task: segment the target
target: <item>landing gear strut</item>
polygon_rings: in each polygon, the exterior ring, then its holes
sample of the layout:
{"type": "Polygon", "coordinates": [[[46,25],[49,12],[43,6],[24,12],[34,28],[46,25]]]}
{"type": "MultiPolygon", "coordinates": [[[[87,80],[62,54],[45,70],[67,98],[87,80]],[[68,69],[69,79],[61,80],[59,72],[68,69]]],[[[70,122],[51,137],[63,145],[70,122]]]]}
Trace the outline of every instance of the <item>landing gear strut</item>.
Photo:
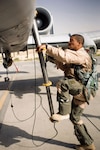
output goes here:
{"type": "Polygon", "coordinates": [[[7,77],[4,78],[5,82],[9,81],[8,72],[8,66],[9,68],[12,64],[13,60],[12,60],[10,52],[7,50],[4,52],[2,47],[1,50],[3,61],[3,65],[6,70],[7,77]]]}
{"type": "Polygon", "coordinates": [[[8,67],[6,70],[6,75],[8,75],[4,78],[5,82],[8,82],[9,81],[8,72],[8,67]]]}

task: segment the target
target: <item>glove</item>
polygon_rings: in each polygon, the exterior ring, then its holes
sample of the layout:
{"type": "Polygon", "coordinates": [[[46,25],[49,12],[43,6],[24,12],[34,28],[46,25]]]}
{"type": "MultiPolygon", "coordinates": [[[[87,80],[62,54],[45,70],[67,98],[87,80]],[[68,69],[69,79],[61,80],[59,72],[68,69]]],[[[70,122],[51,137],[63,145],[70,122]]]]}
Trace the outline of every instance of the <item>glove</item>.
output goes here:
{"type": "Polygon", "coordinates": [[[35,51],[40,52],[41,52],[47,49],[47,46],[48,45],[44,44],[42,45],[36,48],[38,49],[35,51]]]}

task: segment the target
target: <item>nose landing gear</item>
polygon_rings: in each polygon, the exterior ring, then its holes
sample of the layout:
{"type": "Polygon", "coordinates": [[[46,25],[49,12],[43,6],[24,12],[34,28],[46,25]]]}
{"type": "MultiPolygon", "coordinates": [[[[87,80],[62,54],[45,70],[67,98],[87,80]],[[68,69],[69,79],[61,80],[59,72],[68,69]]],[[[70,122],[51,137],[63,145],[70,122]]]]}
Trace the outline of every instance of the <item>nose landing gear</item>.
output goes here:
{"type": "Polygon", "coordinates": [[[8,72],[8,67],[10,67],[12,65],[13,61],[11,57],[11,55],[9,51],[10,50],[3,51],[3,48],[1,48],[1,50],[3,61],[3,65],[6,70],[7,77],[4,78],[5,82],[9,81],[8,72]]]}

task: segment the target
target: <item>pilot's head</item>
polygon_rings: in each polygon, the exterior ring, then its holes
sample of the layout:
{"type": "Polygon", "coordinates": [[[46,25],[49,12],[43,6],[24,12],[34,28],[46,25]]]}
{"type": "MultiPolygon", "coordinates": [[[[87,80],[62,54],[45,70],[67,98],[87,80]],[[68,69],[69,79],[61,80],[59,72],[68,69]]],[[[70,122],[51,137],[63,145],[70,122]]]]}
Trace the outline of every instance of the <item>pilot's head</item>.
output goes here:
{"type": "Polygon", "coordinates": [[[84,37],[81,35],[78,34],[74,34],[70,36],[70,40],[68,44],[68,48],[72,50],[75,50],[76,51],[83,47],[84,43],[84,37]]]}

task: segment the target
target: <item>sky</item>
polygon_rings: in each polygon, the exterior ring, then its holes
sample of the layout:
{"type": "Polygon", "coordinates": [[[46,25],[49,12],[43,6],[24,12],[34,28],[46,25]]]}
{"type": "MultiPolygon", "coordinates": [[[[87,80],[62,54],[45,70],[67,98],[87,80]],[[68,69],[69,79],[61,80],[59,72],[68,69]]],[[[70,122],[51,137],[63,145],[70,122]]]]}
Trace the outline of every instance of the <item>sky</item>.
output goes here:
{"type": "Polygon", "coordinates": [[[60,34],[63,33],[72,33],[81,32],[96,31],[100,30],[100,0],[36,0],[36,7],[40,7],[40,6],[45,8],[49,10],[50,11],[53,18],[54,26],[53,24],[54,29],[54,33],[60,34]]]}

